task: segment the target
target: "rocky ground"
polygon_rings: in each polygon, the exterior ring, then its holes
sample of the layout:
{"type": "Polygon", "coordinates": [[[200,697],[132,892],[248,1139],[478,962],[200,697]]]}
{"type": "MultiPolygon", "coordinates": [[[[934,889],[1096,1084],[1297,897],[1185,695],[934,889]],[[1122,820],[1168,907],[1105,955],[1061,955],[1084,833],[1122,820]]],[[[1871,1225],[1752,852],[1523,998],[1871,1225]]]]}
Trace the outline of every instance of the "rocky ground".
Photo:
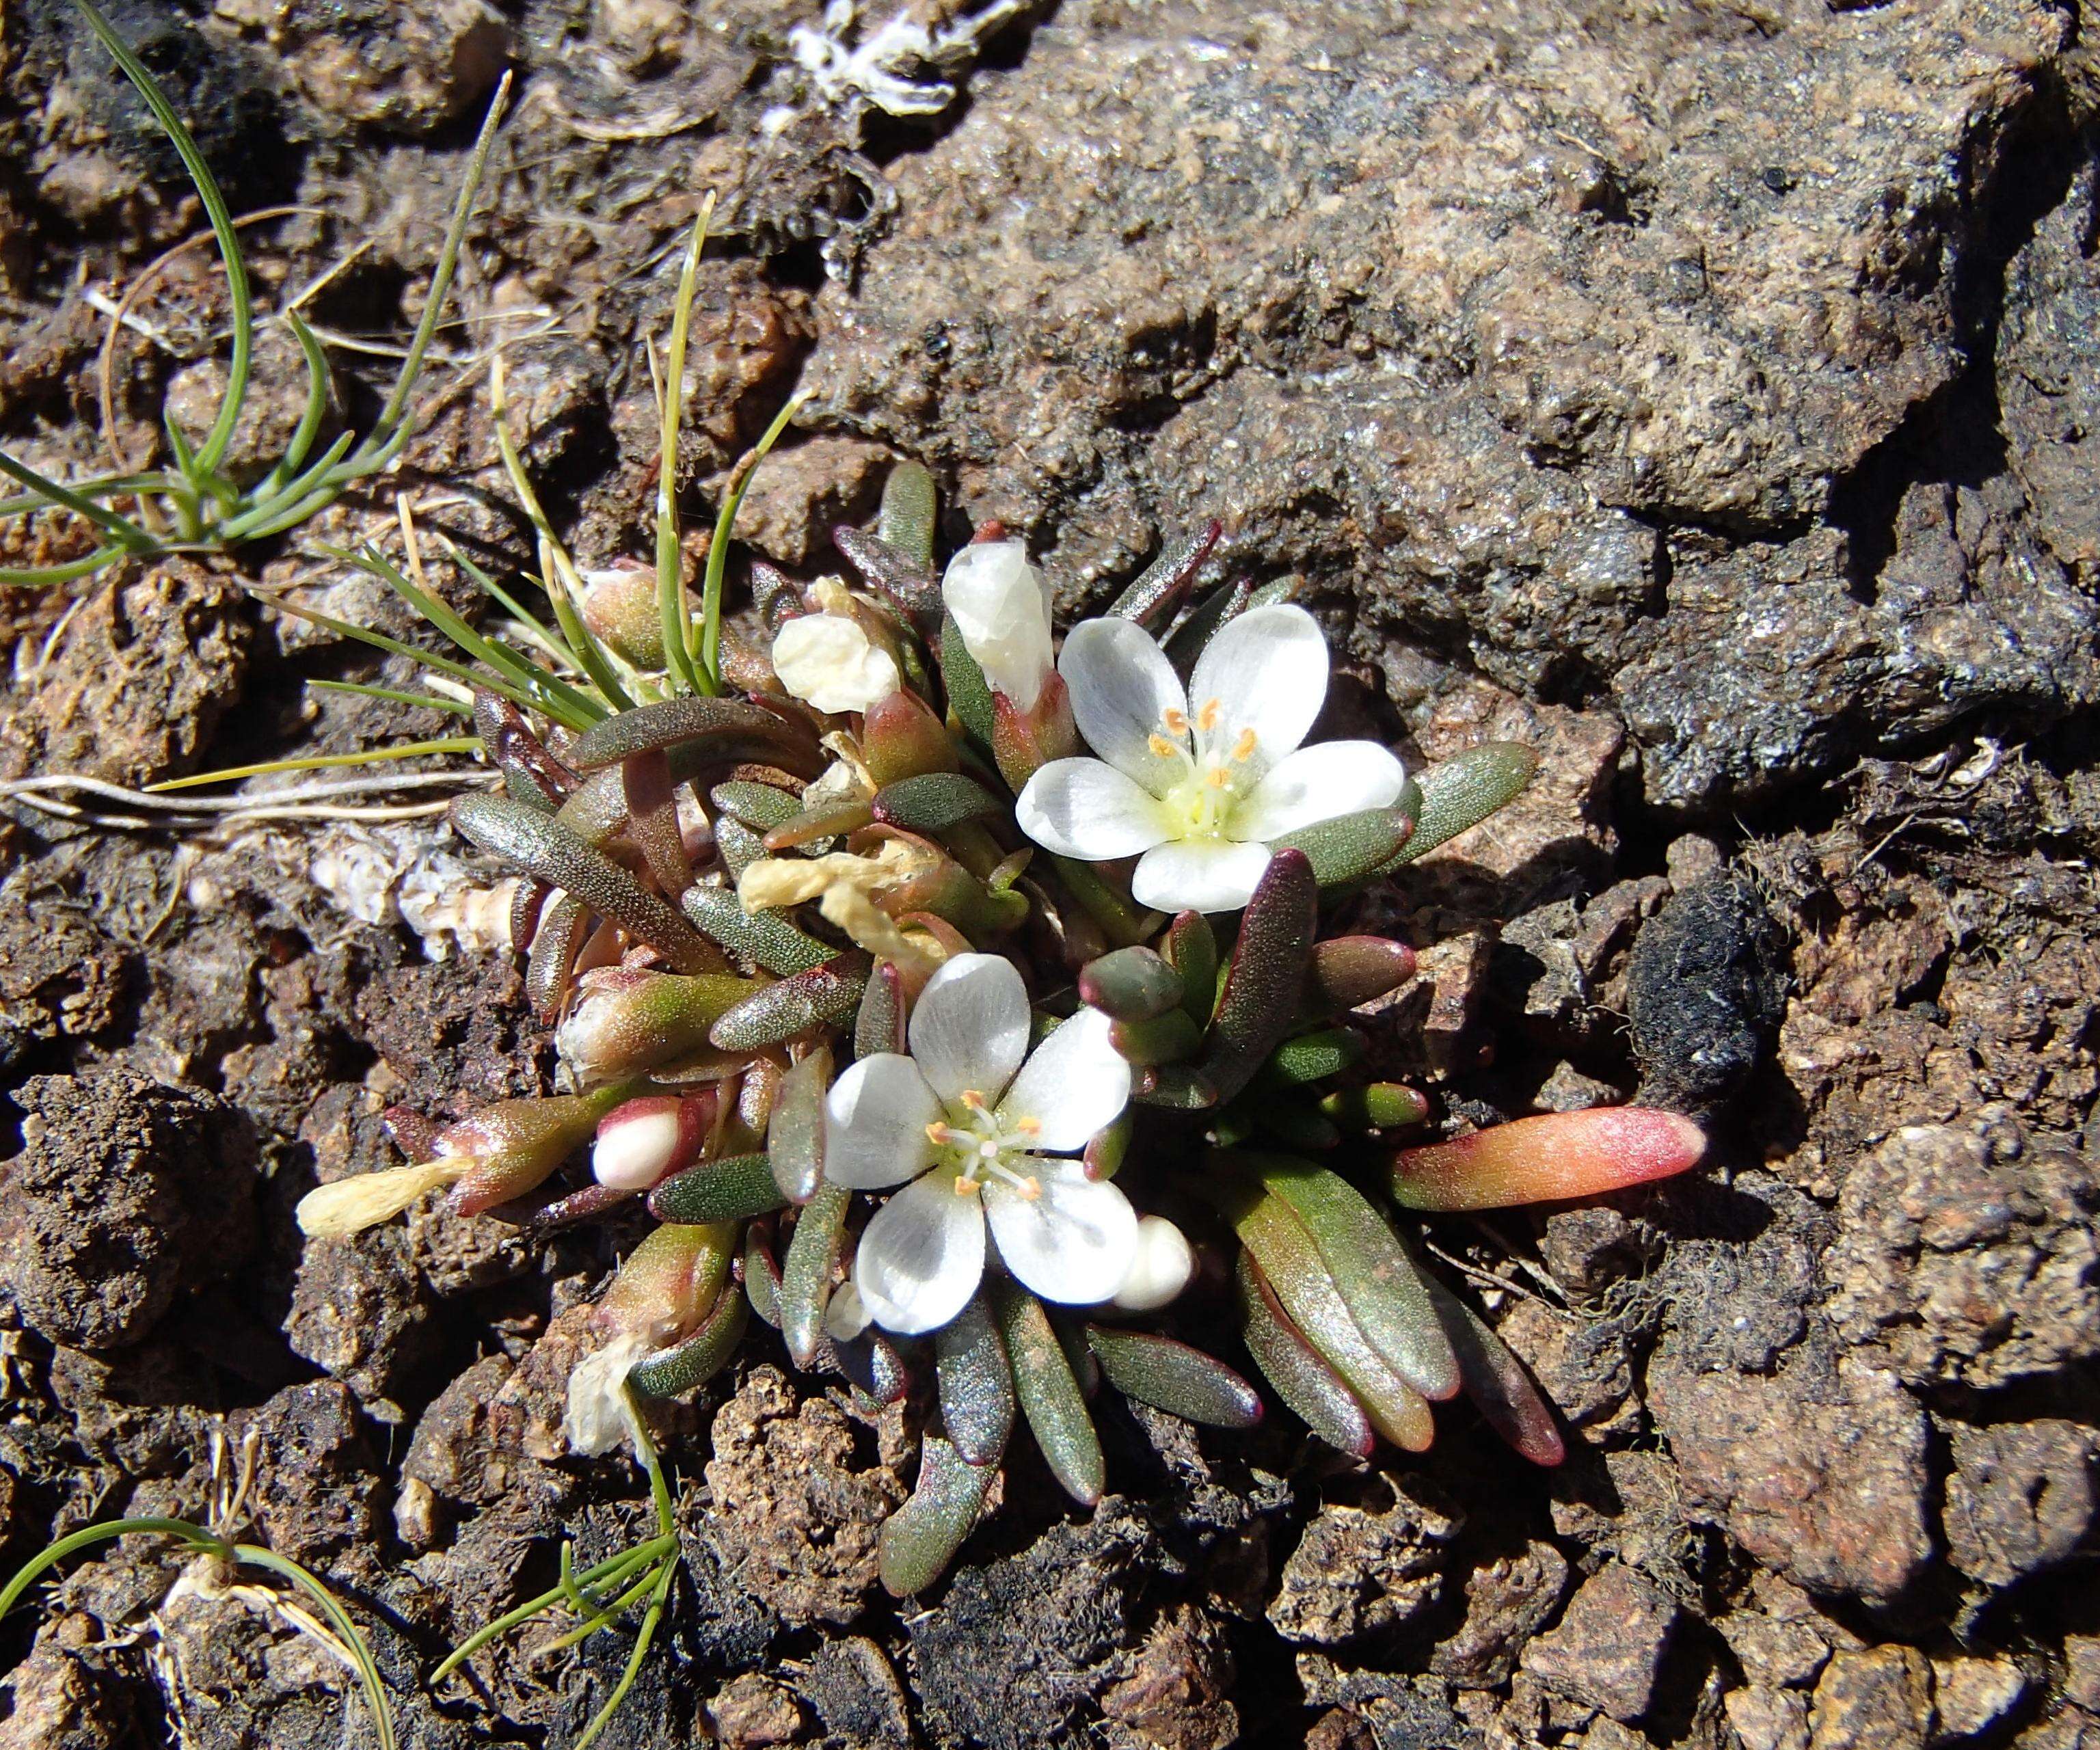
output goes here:
{"type": "MultiPolygon", "coordinates": [[[[1436,1224],[1432,1241],[1535,1370],[1573,1435],[1564,1469],[1532,1473],[1458,1415],[1427,1457],[1352,1467],[1279,1425],[1245,1438],[1127,1417],[1108,1428],[1114,1495],[1088,1519],[1026,1464],[942,1589],[900,1610],[875,1585],[873,1529],[907,1488],[904,1430],[788,1374],[764,1340],[687,1411],[674,1446],[687,1563],[668,1641],[607,1742],[867,1746],[1727,1747],[2100,1745],[2100,1175],[2086,1157],[2100,976],[2093,929],[2100,496],[2086,439],[2100,412],[2100,134],[2078,11],[2019,0],[1733,0],[1652,7],[1220,0],[911,1],[939,62],[859,54],[887,13],[815,50],[807,1],[128,0],[110,7],[191,117],[244,213],[262,303],[383,342],[412,320],[474,120],[505,64],[521,81],[405,472],[307,531],[334,540],[384,528],[396,488],[500,565],[530,558],[494,456],[478,358],[502,338],[527,460],[580,555],[644,551],[655,447],[644,338],[661,331],[682,231],[713,188],[726,239],[704,269],[686,445],[697,507],[796,386],[816,392],[745,513],[759,550],[813,568],[897,455],[931,464],[956,510],[1022,529],[1078,606],[1212,513],[1242,568],[1298,578],[1348,659],[1336,712],[1431,759],[1493,734],[1542,747],[1542,783],[1383,902],[1425,963],[1385,1045],[1465,1117],[1641,1097],[1710,1119],[1714,1162],[1696,1179],[1604,1206],[1436,1224]]],[[[549,1059],[504,955],[450,950],[438,926],[463,852],[435,824],[255,823],[215,833],[90,831],[16,805],[0,823],[0,1556],[119,1513],[202,1515],[249,1457],[249,1523],[356,1600],[415,1745],[571,1743],[626,1655],[618,1635],[554,1658],[510,1647],[436,1696],[420,1682],[448,1644],[552,1576],[561,1535],[589,1558],[642,1523],[639,1479],[559,1456],[558,1381],[534,1338],[599,1281],[620,1236],[582,1231],[540,1248],[442,1216],[302,1247],[289,1211],[314,1179],[386,1162],[383,1103],[447,1112],[539,1083],[549,1059]]],[[[209,412],[224,300],[201,249],[166,262],[104,357],[112,299],[199,223],[166,153],[59,0],[0,7],[0,434],[52,468],[150,454],[162,397],[209,412]]],[[[1,604],[0,767],[139,783],[232,762],[428,732],[406,709],[304,694],[305,679],[377,674],[359,650],[259,612],[231,567],[185,562],[1,604]]],[[[337,1744],[348,1677],[260,1596],[127,1542],[0,1625],[1,1746],[337,1744]]],[[[245,575],[365,615],[390,613],[288,542],[243,555],[245,575]]],[[[255,454],[296,408],[298,357],[274,330],[261,350],[255,454]]],[[[370,417],[387,361],[338,352],[347,417],[370,417]]],[[[68,531],[15,528],[0,553],[64,557],[68,531]]]]}

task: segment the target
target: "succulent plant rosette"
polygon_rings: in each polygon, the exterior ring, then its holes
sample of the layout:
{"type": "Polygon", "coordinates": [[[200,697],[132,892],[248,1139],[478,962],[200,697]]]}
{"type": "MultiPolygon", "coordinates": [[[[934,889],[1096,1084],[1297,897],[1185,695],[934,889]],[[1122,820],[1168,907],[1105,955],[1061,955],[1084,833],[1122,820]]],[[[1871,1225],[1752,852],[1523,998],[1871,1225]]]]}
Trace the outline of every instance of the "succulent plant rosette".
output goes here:
{"type": "Polygon", "coordinates": [[[320,1187],[300,1207],[309,1234],[354,1232],[440,1189],[457,1211],[548,1228],[643,1205],[654,1222],[589,1313],[597,1347],[571,1373],[566,1433],[580,1454],[646,1437],[646,1402],[692,1391],[726,1364],[756,1315],[800,1368],[836,1374],[878,1404],[911,1400],[923,1430],[915,1490],[881,1533],[881,1577],[900,1596],[935,1581],[980,1516],[1008,1447],[1026,1431],[1073,1499],[1090,1505],[1106,1485],[1092,1405],[1108,1391],[1200,1423],[1246,1428],[1273,1397],[1344,1454],[1430,1446],[1435,1402],[1462,1395],[1527,1458],[1551,1464],[1562,1452],[1551,1413],[1488,1324],[1413,1259],[1393,1212],[1465,1210],[1593,1195],[1688,1168],[1702,1149],[1696,1126],[1664,1113],[1617,1109],[1525,1118],[1440,1142],[1419,1142],[1427,1100],[1366,1073],[1367,1034],[1352,1016],[1413,976],[1406,944],[1323,928],[1354,897],[1515,796],[1536,767],[1529,749],[1493,743],[1415,774],[1374,741],[1308,741],[1326,702],[1330,658],[1318,622],[1278,588],[1196,590],[1218,528],[1171,548],[1102,615],[1055,633],[1048,583],[1018,541],[989,523],[937,570],[933,480],[910,463],[889,476],[876,527],[836,536],[859,580],[798,583],[754,562],[752,637],[723,634],[716,561],[708,613],[642,568],[575,575],[574,675],[492,672],[474,699],[474,726],[502,787],[454,803],[456,828],[521,877],[512,919],[535,1008],[554,1028],[562,1089],[442,1126],[390,1113],[408,1164],[320,1187]],[[1183,1296],[1215,1298],[1201,1322],[1238,1340],[1220,1357],[1154,1329],[1183,1296]],[[590,711],[539,711],[557,685],[590,711]]]}

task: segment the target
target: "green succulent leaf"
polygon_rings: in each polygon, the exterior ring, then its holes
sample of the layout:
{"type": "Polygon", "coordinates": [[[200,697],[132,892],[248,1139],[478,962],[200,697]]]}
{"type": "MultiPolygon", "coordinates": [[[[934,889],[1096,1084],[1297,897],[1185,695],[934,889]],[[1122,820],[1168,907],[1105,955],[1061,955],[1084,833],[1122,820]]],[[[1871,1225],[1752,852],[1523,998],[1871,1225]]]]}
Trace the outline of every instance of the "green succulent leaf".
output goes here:
{"type": "Polygon", "coordinates": [[[1156,1335],[1088,1324],[1086,1336],[1108,1382],[1132,1399],[1189,1421],[1231,1430],[1255,1426],[1264,1413],[1260,1399],[1251,1386],[1233,1369],[1188,1345],[1156,1335]]]}
{"type": "Polygon", "coordinates": [[[1540,758],[1531,748],[1515,743],[1485,743],[1425,770],[1418,777],[1422,803],[1413,834],[1385,866],[1387,871],[1415,860],[1494,813],[1522,792],[1538,770],[1540,758]]]}
{"type": "Polygon", "coordinates": [[[774,912],[746,913],[735,893],[727,888],[693,884],[682,893],[679,903],[687,919],[708,937],[739,956],[778,975],[788,976],[809,971],[835,958],[840,950],[807,934],[774,912]]]}
{"type": "Polygon", "coordinates": [[[1016,1407],[1016,1387],[1004,1342],[982,1294],[974,1297],[953,1320],[934,1333],[937,1380],[942,1422],[958,1452],[969,1463],[981,1466],[998,1465],[1012,1431],[1016,1407]]]}
{"type": "Polygon", "coordinates": [[[906,778],[885,786],[872,799],[872,818],[881,822],[920,832],[939,832],[968,822],[1003,816],[1008,807],[973,779],[960,773],[937,772],[906,778]]]}
{"type": "Polygon", "coordinates": [[[988,1287],[1005,1344],[1017,1397],[1036,1443],[1061,1487],[1082,1505],[1092,1506],[1101,1500],[1105,1484],[1104,1459],[1099,1438],[1077,1378],[1042,1302],[1009,1278],[999,1276],[988,1287]]]}
{"type": "Polygon", "coordinates": [[[768,1152],[774,1182],[783,1197],[796,1206],[809,1203],[822,1183],[825,1138],[825,1097],[832,1077],[833,1058],[829,1046],[819,1045],[788,1069],[775,1097],[768,1132],[768,1152]]]}
{"type": "Polygon", "coordinates": [[[1089,963],[1079,972],[1078,990],[1082,1000],[1120,1021],[1150,1021],[1176,1008],[1185,995],[1182,977],[1171,963],[1153,949],[1140,945],[1114,950],[1089,963]]]}
{"type": "Polygon", "coordinates": [[[714,1376],[730,1359],[748,1325],[750,1305],[744,1296],[736,1294],[733,1286],[719,1296],[713,1309],[695,1332],[674,1346],[644,1358],[629,1372],[628,1382],[638,1393],[650,1398],[668,1398],[695,1388],[714,1376]]]}
{"type": "Polygon", "coordinates": [[[852,950],[838,955],[823,964],[761,989],[721,1016],[711,1030],[710,1042],[722,1051],[761,1051],[823,1026],[842,1026],[854,1015],[866,990],[873,961],[865,951],[852,950]]]}
{"type": "Polygon", "coordinates": [[[827,1340],[822,1324],[844,1241],[851,1193],[846,1188],[827,1184],[821,1186],[799,1213],[783,1268],[779,1303],[783,1337],[797,1367],[811,1366],[827,1340]]]}
{"type": "Polygon", "coordinates": [[[920,1472],[912,1495],[884,1524],[878,1541],[878,1569],[885,1589],[899,1598],[916,1595],[937,1582],[975,1524],[997,1471],[994,1467],[970,1466],[946,1437],[930,1432],[921,1441],[920,1472]]]}
{"type": "Polygon", "coordinates": [[[658,1184],[647,1199],[651,1213],[662,1222],[686,1224],[739,1220],[777,1210],[788,1201],[776,1184],[768,1155],[750,1153],[698,1163],[658,1184]]]}
{"type": "Polygon", "coordinates": [[[1242,1315],[1242,1334],[1250,1354],[1283,1402],[1320,1438],[1353,1458],[1369,1459],[1374,1448],[1374,1431],[1363,1405],[1345,1382],[1292,1323],[1249,1251],[1241,1250],[1236,1265],[1242,1315]]]}

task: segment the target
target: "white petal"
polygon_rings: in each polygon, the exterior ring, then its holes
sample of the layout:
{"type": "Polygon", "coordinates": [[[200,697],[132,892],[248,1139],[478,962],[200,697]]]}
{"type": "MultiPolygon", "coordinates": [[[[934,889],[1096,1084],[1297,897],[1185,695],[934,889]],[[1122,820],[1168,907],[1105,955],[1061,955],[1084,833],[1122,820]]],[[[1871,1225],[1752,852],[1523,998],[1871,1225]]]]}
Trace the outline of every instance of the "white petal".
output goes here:
{"type": "Polygon", "coordinates": [[[1046,763],[1029,778],[1017,804],[1017,820],[1028,836],[1055,853],[1088,862],[1102,862],[1145,851],[1168,836],[1161,803],[1136,781],[1101,760],[1070,756],[1046,763]]]}
{"type": "Polygon", "coordinates": [[[858,624],[839,615],[801,615],[783,622],[775,637],[771,655],[774,672],[788,692],[825,712],[863,711],[898,690],[900,681],[896,662],[889,652],[875,645],[858,624]]]}
{"type": "Polygon", "coordinates": [[[1232,837],[1267,843],[1305,826],[1343,815],[1392,804],[1406,781],[1402,763],[1386,748],[1374,742],[1353,740],[1320,743],[1294,752],[1276,765],[1235,807],[1228,822],[1232,837]]]}
{"type": "Polygon", "coordinates": [[[839,1342],[850,1342],[865,1332],[872,1316],[856,1285],[850,1278],[835,1289],[827,1303],[823,1322],[826,1334],[839,1342]]]}
{"type": "Polygon", "coordinates": [[[926,1081],[943,1101],[954,1105],[965,1090],[974,1090],[995,1105],[1012,1078],[1026,1051],[1030,1032],[1030,1005],[1018,969],[1003,956],[966,953],[947,960],[929,980],[911,1010],[908,1037],[912,1057],[926,1081]]]}
{"type": "Polygon", "coordinates": [[[968,649],[995,690],[1008,696],[1024,711],[1034,708],[1052,664],[1049,590],[1042,573],[1028,562],[1022,542],[1008,540],[967,544],[951,558],[942,580],[942,594],[968,649]]]}
{"type": "Polygon", "coordinates": [[[1255,734],[1251,769],[1258,776],[1300,746],[1323,706],[1329,682],[1329,652],[1317,624],[1304,609],[1280,602],[1254,610],[1227,624],[1206,646],[1192,672],[1189,695],[1198,716],[1212,700],[1218,701],[1220,715],[1202,738],[1205,747],[1231,751],[1246,730],[1255,734]]]}
{"type": "Polygon", "coordinates": [[[1097,1010],[1084,1007],[1055,1029],[1026,1061],[998,1109],[1001,1128],[1011,1131],[1024,1119],[1034,1119],[1041,1127],[1029,1143],[1031,1148],[1054,1153],[1077,1152],[1119,1116],[1128,1100],[1132,1082],[1130,1065],[1110,1042],[1110,1017],[1097,1010]]]}
{"type": "Polygon", "coordinates": [[[629,1436],[633,1427],[633,1414],[624,1386],[629,1372],[648,1351],[647,1342],[631,1332],[615,1337],[608,1344],[578,1361],[572,1369],[567,1386],[564,1430],[570,1451],[579,1456],[601,1457],[629,1436]]]}
{"type": "Polygon", "coordinates": [[[1180,1295],[1194,1273],[1194,1254],[1185,1234],[1173,1223],[1154,1214],[1140,1219],[1131,1269],[1113,1297],[1114,1306],[1127,1311],[1151,1311],[1167,1306],[1180,1295]]]}
{"type": "Polygon", "coordinates": [[[1137,1218],[1126,1195],[1112,1182],[1088,1180],[1076,1163],[1044,1157],[1030,1163],[1041,1190],[1032,1200],[1000,1180],[986,1183],[984,1211],[1002,1259],[1017,1280],[1044,1299],[1067,1304],[1091,1304],[1112,1298],[1128,1275],[1137,1244],[1137,1218]]]}
{"type": "Polygon", "coordinates": [[[902,1183],[924,1171],[932,1162],[933,1147],[924,1128],[943,1116],[940,1100],[912,1060],[901,1055],[881,1052],[858,1060],[840,1075],[827,1094],[824,1169],[827,1179],[856,1189],[877,1189],[902,1183]]]}
{"type": "Polygon", "coordinates": [[[1132,874],[1132,894],[1140,905],[1167,912],[1189,910],[1209,913],[1231,911],[1244,906],[1268,866],[1268,853],[1262,844],[1203,840],[1169,841],[1144,854],[1132,874]]]}
{"type": "Polygon", "coordinates": [[[1185,712],[1188,696],[1159,645],[1133,621],[1110,616],[1082,622],[1067,635],[1058,663],[1079,732],[1096,754],[1156,794],[1163,794],[1186,773],[1180,760],[1163,760],[1149,747],[1151,736],[1165,734],[1164,720],[1168,711],[1185,712]]]}
{"type": "Polygon", "coordinates": [[[925,1175],[897,1194],[871,1219],[860,1241],[852,1275],[862,1300],[876,1322],[894,1333],[914,1334],[934,1329],[952,1320],[974,1293],[982,1277],[985,1254],[985,1224],[977,1196],[955,1192],[952,1175],[940,1171],[925,1175]]]}
{"type": "Polygon", "coordinates": [[[678,1157],[684,1127],[676,1101],[666,1101],[664,1105],[614,1123],[601,1123],[592,1151],[593,1175],[600,1184],[612,1188],[635,1190],[653,1188],[678,1157]]]}

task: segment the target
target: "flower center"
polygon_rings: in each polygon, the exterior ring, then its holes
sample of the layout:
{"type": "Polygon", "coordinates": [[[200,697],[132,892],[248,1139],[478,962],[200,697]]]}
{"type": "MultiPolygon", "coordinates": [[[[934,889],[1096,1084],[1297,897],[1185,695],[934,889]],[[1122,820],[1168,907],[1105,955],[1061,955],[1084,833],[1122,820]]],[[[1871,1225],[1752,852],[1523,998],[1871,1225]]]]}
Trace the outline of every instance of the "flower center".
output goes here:
{"type": "Polygon", "coordinates": [[[1035,1159],[1030,1150],[1042,1128],[1039,1119],[1022,1117],[1010,1130],[1004,1128],[980,1091],[965,1089],[960,1096],[958,1109],[951,1107],[951,1121],[928,1124],[925,1134],[942,1153],[945,1167],[956,1173],[953,1188],[958,1196],[977,1192],[986,1178],[1001,1180],[1028,1201],[1041,1196],[1040,1180],[1028,1169],[1035,1159]]]}
{"type": "Polygon", "coordinates": [[[1223,836],[1234,805],[1250,775],[1257,740],[1253,729],[1244,729],[1229,747],[1220,748],[1209,740],[1222,716],[1222,701],[1213,698],[1203,703],[1193,718],[1176,707],[1169,707],[1162,716],[1162,731],[1150,735],[1148,746],[1155,756],[1179,764],[1182,774],[1161,798],[1184,839],[1216,839],[1223,836]],[[1197,752],[1189,748],[1193,728],[1197,752]]]}

